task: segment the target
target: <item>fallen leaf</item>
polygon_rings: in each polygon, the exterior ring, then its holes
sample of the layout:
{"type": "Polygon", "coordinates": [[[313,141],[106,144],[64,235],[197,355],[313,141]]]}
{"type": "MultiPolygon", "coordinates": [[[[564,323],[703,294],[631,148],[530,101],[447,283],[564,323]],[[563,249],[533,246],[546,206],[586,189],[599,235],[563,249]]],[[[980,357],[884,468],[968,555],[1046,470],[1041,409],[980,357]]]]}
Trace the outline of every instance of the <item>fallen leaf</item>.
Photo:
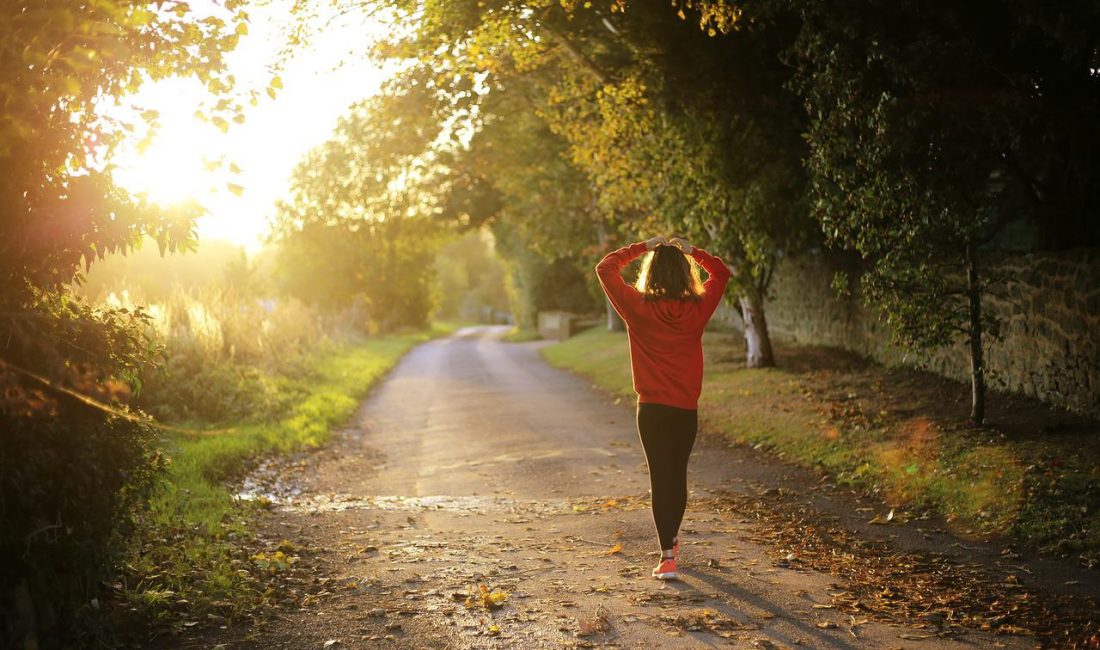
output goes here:
{"type": "Polygon", "coordinates": [[[1032,634],[1030,630],[1014,625],[1002,625],[997,630],[998,633],[1017,635],[1023,635],[1028,636],[1032,634]]]}
{"type": "Polygon", "coordinates": [[[479,606],[489,609],[498,609],[508,600],[508,593],[495,588],[491,590],[486,584],[479,584],[475,590],[471,585],[469,593],[465,600],[464,605],[468,608],[479,606]]]}
{"type": "Polygon", "coordinates": [[[873,519],[868,522],[869,524],[884,525],[890,524],[894,521],[895,517],[895,510],[892,508],[886,516],[876,515],[873,519]]]}

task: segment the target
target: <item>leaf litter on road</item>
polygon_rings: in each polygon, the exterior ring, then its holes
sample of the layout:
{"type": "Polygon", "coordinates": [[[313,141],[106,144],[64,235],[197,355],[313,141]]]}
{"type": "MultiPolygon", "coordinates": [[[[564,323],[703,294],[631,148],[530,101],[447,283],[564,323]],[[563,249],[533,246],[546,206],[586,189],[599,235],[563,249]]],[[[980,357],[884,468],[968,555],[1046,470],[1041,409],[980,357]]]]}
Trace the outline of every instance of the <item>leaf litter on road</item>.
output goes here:
{"type": "Polygon", "coordinates": [[[662,615],[658,618],[671,627],[690,632],[709,632],[728,639],[731,632],[756,630],[760,628],[756,624],[738,621],[714,609],[705,607],[662,615]]]}
{"type": "MultiPolygon", "coordinates": [[[[912,637],[928,638],[957,635],[969,628],[1001,634],[1034,636],[1045,644],[1069,647],[1097,647],[1100,636],[1099,604],[1089,597],[1065,595],[1041,595],[1020,583],[1018,575],[1000,576],[993,567],[960,561],[939,553],[901,551],[888,542],[867,540],[856,533],[820,517],[813,508],[790,495],[771,494],[766,500],[757,495],[726,493],[708,500],[708,506],[718,511],[742,515],[754,523],[750,539],[764,547],[778,567],[826,572],[845,580],[845,584],[833,584],[829,594],[834,608],[849,615],[870,615],[880,620],[909,625],[920,631],[905,632],[912,637]]],[[[900,517],[880,516],[884,523],[895,523],[900,517]]]]}

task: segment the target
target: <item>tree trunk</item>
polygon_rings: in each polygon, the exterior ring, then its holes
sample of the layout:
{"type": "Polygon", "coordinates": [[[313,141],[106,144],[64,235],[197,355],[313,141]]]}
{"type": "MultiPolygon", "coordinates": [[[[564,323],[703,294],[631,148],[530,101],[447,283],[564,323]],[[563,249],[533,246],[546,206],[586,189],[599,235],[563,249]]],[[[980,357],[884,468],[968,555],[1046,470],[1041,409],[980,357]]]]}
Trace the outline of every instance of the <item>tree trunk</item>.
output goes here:
{"type": "Polygon", "coordinates": [[[746,367],[750,368],[773,367],[775,363],[766,321],[763,301],[757,293],[754,292],[737,297],[744,326],[744,334],[746,342],[746,367]]]}
{"type": "Polygon", "coordinates": [[[971,358],[972,399],[971,418],[976,425],[984,423],[985,401],[985,390],[982,336],[982,316],[981,291],[976,253],[972,244],[967,243],[965,252],[967,272],[967,288],[969,307],[969,339],[971,358]]]}
{"type": "Polygon", "coordinates": [[[605,304],[607,316],[607,329],[610,331],[614,331],[618,332],[625,331],[625,324],[610,302],[605,297],[605,304]]]}

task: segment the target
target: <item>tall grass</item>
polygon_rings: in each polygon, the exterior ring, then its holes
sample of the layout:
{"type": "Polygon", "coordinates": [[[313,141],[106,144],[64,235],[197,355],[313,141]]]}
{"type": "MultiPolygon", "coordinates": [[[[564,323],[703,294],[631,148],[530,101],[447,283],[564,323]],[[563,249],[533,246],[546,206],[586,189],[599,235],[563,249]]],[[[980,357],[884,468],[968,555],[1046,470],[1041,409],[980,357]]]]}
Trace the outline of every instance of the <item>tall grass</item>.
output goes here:
{"type": "Polygon", "coordinates": [[[163,421],[208,423],[245,419],[277,420],[302,394],[282,378],[295,375],[304,359],[316,352],[365,340],[364,334],[356,327],[358,316],[352,309],[336,315],[325,315],[293,298],[260,298],[243,296],[231,288],[210,286],[188,289],[176,288],[160,301],[148,303],[126,290],[108,293],[104,302],[113,307],[135,307],[142,303],[150,317],[150,338],[162,347],[162,362],[142,377],[136,405],[163,421]]]}

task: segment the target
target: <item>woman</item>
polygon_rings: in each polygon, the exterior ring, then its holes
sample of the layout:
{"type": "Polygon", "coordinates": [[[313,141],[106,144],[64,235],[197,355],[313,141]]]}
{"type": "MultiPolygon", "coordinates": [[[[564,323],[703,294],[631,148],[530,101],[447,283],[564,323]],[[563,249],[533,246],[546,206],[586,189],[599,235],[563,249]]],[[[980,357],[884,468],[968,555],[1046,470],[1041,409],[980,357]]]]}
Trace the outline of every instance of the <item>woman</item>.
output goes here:
{"type": "Polygon", "coordinates": [[[701,338],[705,326],[719,303],[731,273],[721,260],[677,237],[669,241],[659,236],[611,252],[595,267],[603,290],[627,327],[634,387],[638,396],[637,425],[650,474],[652,512],[662,553],[661,560],[652,573],[656,579],[676,579],[677,535],[687,503],[687,465],[697,432],[697,404],[701,389],[703,362],[701,338]],[[648,251],[635,286],[628,285],[621,276],[622,268],[648,251]],[[698,262],[709,276],[705,284],[700,282],[698,269],[690,260],[698,262]]]}

